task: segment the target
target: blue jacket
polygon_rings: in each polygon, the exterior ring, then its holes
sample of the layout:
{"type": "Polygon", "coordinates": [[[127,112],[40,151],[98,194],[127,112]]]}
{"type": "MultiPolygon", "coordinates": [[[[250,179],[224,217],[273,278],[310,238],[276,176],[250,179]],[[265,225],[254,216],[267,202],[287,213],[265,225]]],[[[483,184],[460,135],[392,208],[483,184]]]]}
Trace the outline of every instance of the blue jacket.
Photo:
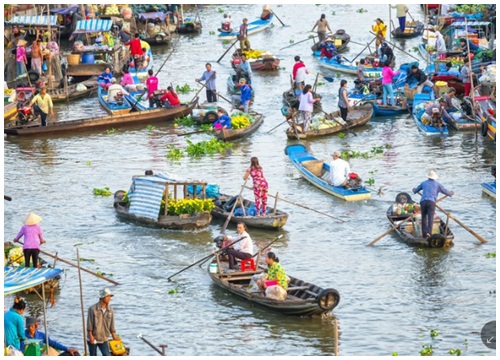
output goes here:
{"type": "Polygon", "coordinates": [[[224,114],[217,120],[213,123],[212,127],[215,127],[216,124],[220,124],[223,127],[227,127],[227,129],[231,129],[232,125],[231,124],[231,118],[227,115],[224,114]]]}
{"type": "Polygon", "coordinates": [[[98,79],[103,81],[105,84],[109,84],[110,83],[112,78],[113,78],[113,74],[110,72],[109,74],[105,72],[103,72],[99,77],[98,79]]]}
{"type": "Polygon", "coordinates": [[[4,326],[5,346],[9,346],[11,345],[15,348],[21,350],[21,340],[25,340],[24,329],[24,323],[23,316],[12,308],[4,314],[4,326]]]}
{"type": "Polygon", "coordinates": [[[252,96],[252,91],[250,87],[246,84],[240,87],[241,93],[241,104],[244,104],[250,100],[252,96]]]}
{"type": "MultiPolygon", "coordinates": [[[[25,335],[27,339],[32,339],[41,340],[40,345],[40,347],[43,347],[46,343],[46,334],[40,331],[36,330],[35,335],[31,337],[27,328],[25,331],[25,335]]],[[[49,337],[49,345],[53,348],[57,350],[66,351],[69,349],[65,346],[49,337]]],[[[24,353],[25,346],[23,342],[21,351],[22,350],[24,353]]]]}
{"type": "Polygon", "coordinates": [[[420,185],[413,189],[413,193],[418,193],[421,189],[423,192],[420,202],[427,200],[434,202],[436,202],[439,192],[451,197],[452,195],[450,191],[448,190],[441,184],[437,180],[428,179],[420,184],[420,185]]]}

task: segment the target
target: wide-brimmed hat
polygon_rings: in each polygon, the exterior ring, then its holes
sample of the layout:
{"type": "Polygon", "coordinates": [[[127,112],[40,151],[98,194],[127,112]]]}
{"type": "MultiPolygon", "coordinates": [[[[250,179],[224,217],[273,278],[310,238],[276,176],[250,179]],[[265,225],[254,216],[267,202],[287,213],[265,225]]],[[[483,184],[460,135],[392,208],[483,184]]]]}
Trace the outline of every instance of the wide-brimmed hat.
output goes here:
{"type": "Polygon", "coordinates": [[[112,77],[110,80],[111,83],[116,83],[116,81],[117,81],[115,77],[112,77]]]}
{"type": "Polygon", "coordinates": [[[333,42],[333,39],[329,37],[325,39],[325,42],[329,42],[327,41],[333,42]]]}
{"type": "Polygon", "coordinates": [[[268,4],[264,5],[263,10],[270,10],[270,6],[271,5],[268,4]]]}
{"type": "Polygon", "coordinates": [[[109,288],[105,288],[100,291],[99,296],[100,299],[104,298],[108,296],[114,296],[109,288]]]}
{"type": "Polygon", "coordinates": [[[26,317],[26,327],[28,327],[38,323],[39,321],[39,319],[35,317],[26,317]]]}
{"type": "Polygon", "coordinates": [[[431,170],[428,174],[428,178],[430,179],[437,180],[438,178],[438,176],[434,170],[431,170]]]}
{"type": "Polygon", "coordinates": [[[35,225],[41,222],[42,221],[42,217],[39,216],[34,213],[31,212],[27,217],[24,222],[25,225],[35,225]]]}
{"type": "Polygon", "coordinates": [[[23,39],[21,39],[17,42],[17,46],[23,46],[27,45],[27,41],[23,39]]]}

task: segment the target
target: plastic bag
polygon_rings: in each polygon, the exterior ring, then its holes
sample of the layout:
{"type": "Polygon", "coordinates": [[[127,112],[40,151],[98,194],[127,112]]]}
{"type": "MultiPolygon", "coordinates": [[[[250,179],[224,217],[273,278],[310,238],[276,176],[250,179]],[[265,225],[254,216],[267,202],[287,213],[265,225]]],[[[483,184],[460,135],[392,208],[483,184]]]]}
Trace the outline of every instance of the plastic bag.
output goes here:
{"type": "Polygon", "coordinates": [[[266,297],[276,300],[285,300],[287,293],[285,289],[278,285],[274,285],[276,286],[271,286],[266,289],[265,293],[266,297]]]}
{"type": "Polygon", "coordinates": [[[262,273],[258,274],[254,274],[251,279],[249,285],[248,292],[256,292],[260,290],[259,286],[257,284],[259,280],[264,280],[267,278],[267,274],[265,273],[262,273]]]}
{"type": "Polygon", "coordinates": [[[19,350],[15,348],[11,345],[6,348],[6,356],[24,356],[22,352],[19,350]]]}

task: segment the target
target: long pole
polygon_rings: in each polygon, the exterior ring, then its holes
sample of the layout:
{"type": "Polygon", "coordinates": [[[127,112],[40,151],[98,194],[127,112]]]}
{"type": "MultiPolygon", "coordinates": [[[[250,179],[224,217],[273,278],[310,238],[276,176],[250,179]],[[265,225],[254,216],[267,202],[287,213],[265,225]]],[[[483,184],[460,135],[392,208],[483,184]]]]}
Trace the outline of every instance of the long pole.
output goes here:
{"type": "Polygon", "coordinates": [[[424,5],[425,9],[425,28],[427,32],[426,47],[426,65],[428,68],[430,57],[430,55],[428,51],[429,45],[429,38],[428,19],[428,5],[426,4],[424,5]]]}
{"type": "Polygon", "coordinates": [[[389,29],[390,27],[389,36],[390,40],[392,40],[392,27],[391,10],[391,6],[389,3],[388,7],[389,11],[389,29]]]}
{"type": "MultiPolygon", "coordinates": [[[[420,60],[421,59],[417,58],[404,50],[393,43],[387,40],[385,40],[385,42],[409,56],[416,60],[420,60]]],[[[370,31],[371,34],[376,35],[376,34],[370,31]]]]}
{"type": "Polygon", "coordinates": [[[338,356],[338,322],[336,318],[335,318],[333,322],[334,322],[334,350],[335,356],[338,356]]]}
{"type": "Polygon", "coordinates": [[[79,278],[80,302],[81,306],[82,327],[83,333],[83,339],[84,345],[83,350],[84,348],[84,354],[87,355],[87,350],[86,329],[85,320],[84,307],[83,296],[82,285],[81,272],[80,261],[79,250],[77,247],[78,274],[79,278]]]}
{"type": "MultiPolygon", "coordinates": [[[[48,58],[48,85],[49,89],[52,88],[53,83],[52,82],[52,53],[49,53],[48,58]]],[[[52,39],[51,26],[50,6],[50,5],[51,4],[47,5],[47,15],[49,37],[48,42],[49,44],[52,39]]]]}
{"type": "Polygon", "coordinates": [[[470,88],[470,94],[467,94],[471,97],[472,101],[472,113],[475,125],[474,128],[475,129],[476,143],[478,140],[478,130],[476,124],[477,122],[475,109],[474,94],[473,71],[472,73],[471,61],[469,56],[470,52],[470,47],[468,35],[468,29],[467,18],[465,18],[465,25],[466,37],[467,51],[469,59],[468,63],[469,71],[469,80],[471,85],[470,88]]]}
{"type": "Polygon", "coordinates": [[[49,355],[49,347],[50,349],[49,342],[48,329],[46,311],[45,291],[45,285],[43,282],[42,287],[42,295],[43,303],[42,308],[43,306],[44,324],[45,335],[46,347],[46,354],[49,355]]]}
{"type": "Polygon", "coordinates": [[[164,352],[160,351],[157,347],[150,342],[141,335],[138,335],[138,339],[139,338],[142,340],[152,348],[160,354],[160,355],[165,356],[164,352]]]}

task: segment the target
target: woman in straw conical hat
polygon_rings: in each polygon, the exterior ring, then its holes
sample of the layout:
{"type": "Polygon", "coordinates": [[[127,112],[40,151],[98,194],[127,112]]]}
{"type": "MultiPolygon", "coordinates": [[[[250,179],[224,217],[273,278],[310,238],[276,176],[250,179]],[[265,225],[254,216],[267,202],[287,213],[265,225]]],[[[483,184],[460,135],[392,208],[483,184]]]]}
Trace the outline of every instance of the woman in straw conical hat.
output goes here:
{"type": "Polygon", "coordinates": [[[39,216],[31,212],[24,221],[24,225],[19,232],[15,238],[13,242],[19,242],[19,239],[24,236],[23,253],[24,251],[25,265],[26,267],[30,267],[30,258],[33,263],[33,267],[38,267],[38,257],[40,250],[40,245],[46,242],[44,241],[41,227],[38,224],[42,221],[42,217],[39,216]]]}

